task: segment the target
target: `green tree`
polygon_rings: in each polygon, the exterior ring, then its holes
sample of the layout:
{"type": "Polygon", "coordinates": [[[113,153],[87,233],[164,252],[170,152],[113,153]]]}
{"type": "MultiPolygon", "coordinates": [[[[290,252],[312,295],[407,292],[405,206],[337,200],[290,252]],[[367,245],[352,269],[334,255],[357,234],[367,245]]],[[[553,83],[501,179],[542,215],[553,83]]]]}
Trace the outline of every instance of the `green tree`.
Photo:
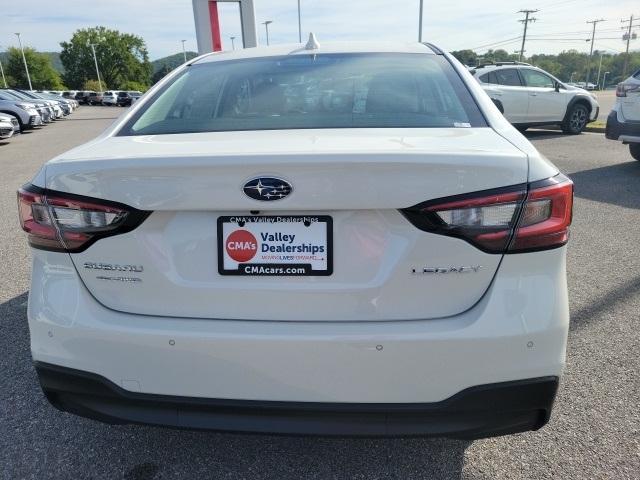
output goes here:
{"type": "Polygon", "coordinates": [[[92,79],[97,79],[93,53],[89,44],[94,44],[101,80],[111,88],[119,89],[129,81],[134,81],[146,86],[150,83],[152,68],[148,58],[148,54],[145,41],[140,37],[99,26],[98,27],[76,30],[69,42],[61,42],[62,51],[60,57],[65,69],[65,80],[70,88],[81,88],[86,81],[92,79]]]}
{"type": "MultiPolygon", "coordinates": [[[[60,76],[52,66],[50,58],[46,55],[36,52],[33,48],[25,47],[24,53],[28,68],[32,86],[35,89],[48,89],[59,90],[63,88],[60,76]]],[[[5,69],[5,73],[7,77],[7,83],[18,88],[30,88],[25,70],[21,49],[14,47],[10,47],[7,52],[7,63],[5,69]]]]}
{"type": "Polygon", "coordinates": [[[509,54],[506,50],[502,49],[493,50],[489,49],[483,56],[482,54],[481,60],[487,62],[491,61],[492,62],[517,61],[519,56],[516,54],[509,54]]]}
{"type": "Polygon", "coordinates": [[[86,91],[93,91],[97,92],[104,91],[108,90],[108,86],[103,83],[101,83],[96,80],[90,79],[92,80],[88,80],[83,84],[82,89],[86,91]],[[102,91],[101,89],[102,86],[102,91]]]}
{"type": "Polygon", "coordinates": [[[169,73],[173,70],[172,69],[169,65],[165,64],[164,64],[153,74],[152,79],[152,83],[154,84],[156,83],[163,78],[169,73]]]}
{"type": "Polygon", "coordinates": [[[132,91],[136,91],[145,92],[148,88],[148,86],[139,82],[133,81],[128,81],[123,84],[121,84],[120,88],[121,90],[132,91]]]}
{"type": "Polygon", "coordinates": [[[452,51],[451,54],[464,65],[471,66],[476,66],[477,62],[478,55],[473,51],[468,49],[466,50],[452,51]]]}

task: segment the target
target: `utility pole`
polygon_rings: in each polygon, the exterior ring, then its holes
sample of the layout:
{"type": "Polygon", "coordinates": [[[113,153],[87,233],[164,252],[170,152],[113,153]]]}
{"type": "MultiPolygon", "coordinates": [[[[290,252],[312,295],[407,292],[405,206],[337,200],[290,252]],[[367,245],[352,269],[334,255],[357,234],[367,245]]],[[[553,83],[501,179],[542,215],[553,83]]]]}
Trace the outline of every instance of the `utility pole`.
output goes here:
{"type": "Polygon", "coordinates": [[[183,53],[184,63],[188,62],[187,61],[187,57],[186,55],[185,44],[186,40],[184,38],[182,41],[181,39],[183,53]]]}
{"type": "Polygon", "coordinates": [[[629,20],[622,20],[621,23],[623,24],[628,23],[628,28],[627,32],[625,58],[622,75],[623,80],[626,77],[629,61],[629,53],[630,41],[632,37],[632,28],[639,25],[633,25],[634,17],[632,14],[629,20]]]}
{"type": "Polygon", "coordinates": [[[22,53],[23,61],[28,81],[29,86],[29,90],[33,90],[29,72],[23,47],[21,41],[20,33],[16,33],[14,34],[18,37],[20,48],[22,53]]]}
{"type": "Polygon", "coordinates": [[[539,11],[538,9],[534,10],[521,10],[517,13],[525,13],[525,18],[518,21],[524,24],[524,29],[522,41],[521,48],[519,56],[520,63],[523,59],[526,38],[528,26],[529,22],[535,22],[537,19],[533,17],[530,18],[530,14],[535,13],[539,11]]]}
{"type": "Polygon", "coordinates": [[[418,40],[421,44],[422,42],[423,22],[423,0],[420,0],[419,13],[419,25],[418,40]]]}
{"type": "Polygon", "coordinates": [[[96,54],[95,47],[96,44],[90,43],[88,43],[92,50],[94,59],[97,77],[97,78],[99,85],[99,90],[102,91],[102,86],[99,72],[97,58],[96,54]]]}
{"type": "Polygon", "coordinates": [[[594,19],[596,20],[587,21],[586,23],[594,25],[593,26],[591,41],[590,54],[589,56],[587,72],[585,85],[588,89],[588,84],[590,79],[591,67],[591,62],[593,53],[595,37],[596,25],[601,22],[605,21],[605,19],[594,19]]]}
{"type": "Polygon", "coordinates": [[[298,17],[298,23],[299,39],[299,43],[302,43],[301,24],[301,1],[299,0],[297,1],[298,17]]]}
{"type": "Polygon", "coordinates": [[[266,43],[268,47],[269,45],[269,30],[268,28],[269,24],[273,23],[273,21],[269,20],[266,21],[262,23],[265,25],[266,37],[266,43]]]}

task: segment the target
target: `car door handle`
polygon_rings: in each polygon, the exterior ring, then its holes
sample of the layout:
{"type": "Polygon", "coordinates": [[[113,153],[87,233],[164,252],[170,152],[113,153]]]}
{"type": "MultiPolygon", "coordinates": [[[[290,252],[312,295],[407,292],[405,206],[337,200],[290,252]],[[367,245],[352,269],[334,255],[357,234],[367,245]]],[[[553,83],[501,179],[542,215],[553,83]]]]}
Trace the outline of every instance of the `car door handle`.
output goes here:
{"type": "Polygon", "coordinates": [[[530,93],[530,96],[537,96],[537,93],[530,93]]]}

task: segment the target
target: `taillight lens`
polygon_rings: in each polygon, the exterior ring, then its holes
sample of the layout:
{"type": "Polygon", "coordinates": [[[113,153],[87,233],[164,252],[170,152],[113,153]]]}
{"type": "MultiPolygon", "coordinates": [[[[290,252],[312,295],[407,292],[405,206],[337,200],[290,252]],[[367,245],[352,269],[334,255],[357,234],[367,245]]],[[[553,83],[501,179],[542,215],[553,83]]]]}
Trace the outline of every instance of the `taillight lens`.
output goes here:
{"type": "Polygon", "coordinates": [[[29,243],[34,247],[47,250],[77,252],[82,251],[98,239],[130,231],[137,227],[151,213],[114,202],[88,198],[64,193],[50,191],[29,185],[18,190],[18,204],[21,226],[28,234],[29,243]]]}
{"type": "Polygon", "coordinates": [[[573,190],[573,183],[565,176],[559,175],[550,179],[526,185],[518,185],[496,190],[485,191],[426,202],[403,211],[406,217],[420,229],[434,233],[461,238],[489,253],[513,253],[553,248],[563,245],[568,241],[568,232],[571,221],[573,190]]]}
{"type": "Polygon", "coordinates": [[[616,88],[616,97],[626,97],[627,93],[631,92],[640,91],[640,84],[625,83],[623,82],[624,83],[619,83],[616,88]]]}
{"type": "Polygon", "coordinates": [[[549,180],[532,184],[530,189],[520,217],[513,241],[510,245],[509,252],[520,252],[552,248],[566,244],[569,238],[569,229],[572,219],[573,193],[573,182],[566,177],[557,176],[549,180]]]}

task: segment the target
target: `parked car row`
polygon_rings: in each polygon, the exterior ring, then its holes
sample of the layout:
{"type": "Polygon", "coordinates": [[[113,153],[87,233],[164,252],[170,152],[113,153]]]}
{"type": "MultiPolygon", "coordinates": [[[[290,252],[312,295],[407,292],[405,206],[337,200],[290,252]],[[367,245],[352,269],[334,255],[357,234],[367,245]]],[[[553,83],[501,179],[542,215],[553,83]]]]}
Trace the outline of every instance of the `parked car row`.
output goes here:
{"type": "Polygon", "coordinates": [[[70,114],[79,106],[78,102],[72,99],[66,99],[48,92],[36,92],[17,89],[0,89],[0,140],[5,140],[25,130],[46,124],[54,121],[70,114]]]}
{"type": "Polygon", "coordinates": [[[129,106],[137,100],[143,93],[139,91],[129,91],[111,90],[102,92],[88,91],[72,91],[50,92],[52,93],[56,93],[64,98],[76,100],[79,104],[90,105],[117,106],[129,106]]]}

